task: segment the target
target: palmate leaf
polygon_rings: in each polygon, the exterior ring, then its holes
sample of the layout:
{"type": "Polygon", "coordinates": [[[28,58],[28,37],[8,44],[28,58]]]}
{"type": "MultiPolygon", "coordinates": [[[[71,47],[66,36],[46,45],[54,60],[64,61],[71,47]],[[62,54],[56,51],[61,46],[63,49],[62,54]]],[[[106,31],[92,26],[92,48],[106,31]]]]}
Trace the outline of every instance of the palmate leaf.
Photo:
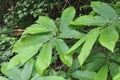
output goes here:
{"type": "Polygon", "coordinates": [[[68,50],[69,49],[67,45],[65,44],[67,43],[63,43],[65,42],[61,39],[55,39],[55,46],[58,53],[62,62],[68,66],[71,66],[72,64],[72,56],[70,55],[66,55],[66,53],[68,50]]]}
{"type": "Polygon", "coordinates": [[[69,54],[73,55],[75,50],[86,41],[90,34],[93,33],[94,29],[89,32],[83,37],[74,44],[67,52],[67,54],[69,54]]]}
{"type": "Polygon", "coordinates": [[[65,9],[62,14],[60,22],[60,30],[61,32],[60,37],[63,38],[79,38],[83,35],[82,34],[75,30],[72,30],[69,26],[70,23],[73,19],[75,15],[75,11],[74,7],[70,7],[66,9],[65,9]]]}
{"type": "Polygon", "coordinates": [[[89,34],[89,35],[86,40],[86,41],[83,46],[81,50],[79,57],[78,55],[78,60],[79,60],[81,67],[82,65],[89,55],[92,48],[96,40],[99,35],[99,28],[95,28],[97,29],[93,29],[91,32],[91,34],[89,34]]]}
{"type": "Polygon", "coordinates": [[[42,75],[44,70],[50,65],[52,56],[52,44],[50,43],[45,43],[47,44],[43,44],[45,45],[43,46],[41,51],[40,52],[40,53],[37,58],[36,63],[36,68],[40,76],[42,75]]]}
{"type": "Polygon", "coordinates": [[[100,2],[93,2],[92,1],[91,6],[95,12],[99,14],[105,18],[112,19],[116,19],[118,15],[117,14],[115,10],[110,6],[106,3],[100,2]]]}
{"type": "Polygon", "coordinates": [[[108,23],[110,23],[110,20],[108,19],[106,19],[100,16],[96,16],[84,15],[86,16],[81,16],[76,19],[76,20],[71,23],[73,25],[81,25],[85,26],[83,25],[88,26],[92,26],[90,25],[97,26],[102,26],[108,23]]]}
{"type": "Polygon", "coordinates": [[[115,43],[116,43],[119,37],[118,33],[117,32],[113,26],[109,26],[111,27],[107,27],[102,30],[100,35],[99,40],[100,44],[108,49],[113,52],[114,52],[115,43]]]}
{"type": "Polygon", "coordinates": [[[95,80],[107,80],[108,72],[108,66],[106,65],[104,65],[99,71],[95,77],[95,80]]]}
{"type": "Polygon", "coordinates": [[[13,48],[13,52],[17,52],[18,54],[11,59],[8,66],[8,69],[10,69],[16,66],[16,65],[23,64],[38,52],[38,51],[43,44],[45,42],[49,40],[52,36],[53,35],[46,35],[37,34],[33,35],[28,35],[24,37],[21,37],[16,43],[13,48]]]}

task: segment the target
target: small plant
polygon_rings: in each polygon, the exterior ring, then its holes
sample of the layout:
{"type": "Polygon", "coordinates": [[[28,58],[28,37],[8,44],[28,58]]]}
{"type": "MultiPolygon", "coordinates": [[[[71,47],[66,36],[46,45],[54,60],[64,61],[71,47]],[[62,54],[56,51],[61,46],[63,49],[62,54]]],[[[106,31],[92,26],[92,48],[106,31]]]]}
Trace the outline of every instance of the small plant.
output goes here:
{"type": "Polygon", "coordinates": [[[38,72],[40,76],[42,76],[45,69],[51,64],[52,54],[52,50],[56,48],[57,52],[58,53],[60,58],[62,62],[68,66],[71,66],[72,64],[72,56],[66,55],[65,52],[69,50],[68,46],[64,42],[63,38],[79,38],[83,35],[82,34],[75,30],[73,30],[67,26],[69,25],[69,24],[73,19],[75,15],[75,9],[72,7],[68,7],[63,13],[61,18],[60,25],[59,29],[58,29],[53,21],[53,20],[48,17],[44,16],[40,16],[36,23],[27,28],[20,39],[16,42],[13,48],[13,52],[17,52],[18,54],[12,58],[9,64],[8,65],[8,69],[11,69],[17,65],[21,64],[22,65],[36,54],[38,54],[37,58],[35,62],[36,69],[38,72]],[[70,34],[66,34],[66,32],[68,33],[70,34]]]}
{"type": "MultiPolygon", "coordinates": [[[[72,76],[71,80],[73,78],[81,80],[106,80],[111,76],[114,80],[118,80],[120,77],[119,65],[118,63],[120,62],[119,58],[120,54],[116,52],[117,47],[115,47],[116,44],[119,38],[119,27],[120,21],[119,16],[113,8],[107,4],[102,2],[92,2],[91,5],[94,14],[92,15],[86,15],[78,17],[74,22],[73,20],[75,15],[75,11],[74,7],[70,7],[64,10],[60,19],[60,25],[56,26],[53,20],[46,16],[40,16],[36,23],[27,28],[20,38],[15,44],[12,51],[18,53],[12,58],[8,64],[8,69],[11,69],[18,65],[23,65],[23,64],[34,56],[38,59],[35,60],[35,66],[37,71],[40,76],[44,76],[44,71],[52,64],[51,59],[52,61],[53,54],[57,54],[55,53],[53,53],[53,49],[57,51],[57,53],[58,54],[61,61],[69,67],[71,68],[70,73],[68,74],[72,75],[72,76]],[[73,28],[75,27],[80,28],[85,26],[90,27],[90,31],[87,34],[81,33],[73,28]],[[71,48],[65,43],[65,39],[79,39],[71,48]],[[102,50],[97,50],[95,53],[92,49],[100,47],[99,44],[101,44],[102,50]],[[77,60],[73,58],[74,55],[78,56],[78,61],[74,61],[77,60]],[[110,72],[110,74],[107,73],[110,72]],[[74,54],[77,53],[79,54],[74,54]]],[[[42,77],[43,79],[48,80],[64,80],[64,79],[60,77],[60,79],[56,76],[52,77],[48,76],[49,77],[42,77]]],[[[36,80],[38,79],[34,79],[32,80],[36,80]]]]}

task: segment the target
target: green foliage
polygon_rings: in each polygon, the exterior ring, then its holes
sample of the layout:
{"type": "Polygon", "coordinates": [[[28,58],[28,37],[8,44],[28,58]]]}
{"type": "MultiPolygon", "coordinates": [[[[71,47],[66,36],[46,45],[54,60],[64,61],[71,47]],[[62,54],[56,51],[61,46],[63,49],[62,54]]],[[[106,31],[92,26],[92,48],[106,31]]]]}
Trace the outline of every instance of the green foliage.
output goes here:
{"type": "Polygon", "coordinates": [[[44,44],[40,53],[37,58],[36,63],[36,68],[39,74],[42,75],[43,72],[50,64],[52,56],[52,45],[49,41],[49,43],[44,44]]]}
{"type": "Polygon", "coordinates": [[[64,54],[66,53],[64,52],[67,52],[69,48],[68,47],[64,42],[62,39],[55,39],[55,44],[56,50],[57,50],[59,55],[62,62],[68,66],[71,66],[72,64],[72,56],[64,54]]]}
{"type": "Polygon", "coordinates": [[[78,70],[74,72],[73,71],[72,76],[79,79],[80,80],[94,80],[96,75],[96,73],[91,71],[80,71],[78,70]]]}
{"type": "Polygon", "coordinates": [[[75,15],[75,9],[72,7],[70,7],[65,10],[64,11],[61,17],[60,24],[60,30],[62,33],[60,35],[61,38],[80,38],[82,36],[78,31],[72,30],[71,31],[70,27],[68,27],[70,23],[73,19],[75,15]],[[68,34],[65,33],[70,33],[68,34]]]}
{"type": "MultiPolygon", "coordinates": [[[[69,7],[64,10],[60,19],[59,24],[56,25],[53,19],[51,19],[47,16],[40,16],[36,22],[32,25],[27,28],[26,29],[20,38],[14,45],[12,51],[17,53],[10,61],[9,63],[5,63],[3,64],[1,69],[2,73],[8,77],[9,79],[16,80],[30,80],[28,79],[35,80],[83,80],[108,80],[112,78],[114,79],[112,80],[118,80],[120,76],[120,72],[119,68],[120,64],[120,59],[119,46],[115,43],[119,43],[119,24],[120,22],[119,15],[114,8],[110,6],[106,3],[96,1],[98,2],[92,2],[91,5],[94,14],[84,15],[82,15],[74,19],[75,15],[76,12],[74,7],[69,7]],[[60,66],[55,69],[53,68],[54,64],[58,66],[59,64],[60,66]],[[87,26],[87,32],[84,32],[84,28],[86,28],[87,26]],[[73,43],[68,41],[73,40],[73,43]],[[59,61],[57,63],[57,60],[61,60],[59,61]],[[32,73],[33,70],[36,71],[32,73]],[[35,60],[35,65],[34,66],[34,62],[35,60]],[[32,67],[35,66],[35,69],[32,67]],[[30,59],[34,59],[34,60],[30,60],[30,59]],[[82,26],[82,31],[81,29],[82,26]],[[16,76],[13,75],[18,75],[16,76]]],[[[5,79],[7,78],[0,77],[1,78],[5,79]]]]}
{"type": "Polygon", "coordinates": [[[85,26],[83,25],[93,26],[91,25],[96,26],[102,26],[108,23],[110,23],[110,20],[108,19],[106,19],[100,16],[96,16],[86,15],[85,16],[81,16],[75,20],[75,21],[70,24],[75,25],[80,25],[85,26]]]}
{"type": "Polygon", "coordinates": [[[15,43],[16,39],[13,37],[9,37],[9,36],[5,34],[1,34],[0,37],[0,65],[1,67],[2,63],[9,60],[11,56],[13,56],[12,50],[11,50],[14,43],[15,43]]]}
{"type": "Polygon", "coordinates": [[[97,2],[93,2],[92,1],[91,6],[95,12],[101,15],[102,17],[110,19],[116,19],[118,16],[116,12],[112,7],[105,3],[97,2]]]}
{"type": "MultiPolygon", "coordinates": [[[[83,56],[81,57],[79,56],[79,59],[82,59],[80,60],[81,66],[85,60],[88,56],[92,46],[93,45],[95,41],[99,34],[100,33],[99,41],[103,46],[107,48],[113,52],[113,50],[115,46],[115,44],[118,39],[118,34],[115,29],[116,28],[112,28],[110,27],[114,27],[114,21],[116,21],[117,17],[118,16],[114,16],[118,14],[116,13],[115,13],[114,9],[106,4],[101,2],[93,2],[91,5],[94,11],[101,15],[101,17],[100,19],[100,17],[96,16],[98,17],[95,16],[95,18],[87,17],[89,16],[83,16],[81,19],[81,15],[79,18],[72,22],[72,25],[84,25],[88,26],[90,25],[97,26],[95,25],[101,26],[102,29],[100,29],[100,32],[96,33],[94,34],[98,34],[98,35],[94,36],[96,35],[90,36],[90,33],[87,34],[89,35],[86,35],[88,39],[88,43],[87,40],[86,38],[86,41],[85,46],[86,44],[85,48],[83,44],[83,49],[81,50],[81,54],[79,55],[85,55],[83,58],[83,56]],[[112,14],[111,14],[113,12],[113,16],[115,18],[113,19],[108,16],[109,17],[103,17],[107,15],[109,15],[108,12],[111,11],[113,11],[111,12],[110,13],[111,16],[112,14]],[[105,12],[102,14],[102,12],[98,12],[102,10],[106,11],[102,8],[103,7],[108,8],[109,11],[105,12]],[[103,18],[107,19],[103,22],[102,21],[102,25],[100,25],[101,22],[101,18],[102,18],[105,19],[103,18]],[[89,42],[89,40],[90,38],[90,41],[94,41],[93,42],[89,42]],[[100,3],[101,5],[102,7],[100,7],[100,3]],[[112,30],[112,35],[111,33],[112,30]],[[97,20],[95,19],[97,18],[97,20]],[[83,22],[82,20],[83,18],[83,22]],[[88,47],[88,51],[87,49],[88,47]],[[93,37],[95,38],[92,38],[93,37]],[[87,52],[84,52],[85,51],[87,52]]],[[[79,41],[79,45],[77,43],[77,46],[76,47],[76,43],[75,45],[73,45],[74,47],[73,47],[70,49],[71,51],[68,52],[69,55],[73,50],[71,49],[75,48],[73,49],[75,50],[76,48],[82,44],[83,41],[81,41],[80,43],[79,41]]],[[[96,30],[95,32],[97,32],[96,30]]]]}
{"type": "Polygon", "coordinates": [[[119,37],[118,33],[117,32],[114,27],[115,26],[110,26],[105,28],[101,31],[101,33],[99,38],[99,42],[102,43],[100,44],[107,48],[113,52],[114,50],[115,44],[117,41],[119,37]],[[112,35],[111,36],[111,34],[112,34],[112,35]]]}
{"type": "Polygon", "coordinates": [[[99,71],[96,75],[95,78],[95,80],[107,80],[108,70],[108,66],[106,65],[104,65],[99,71]]]}
{"type": "Polygon", "coordinates": [[[88,57],[93,46],[99,34],[99,28],[96,29],[92,30],[91,29],[91,33],[89,33],[89,37],[88,35],[86,41],[84,44],[82,48],[79,56],[78,55],[78,59],[79,61],[81,66],[82,66],[84,62],[87,58],[88,57]]]}
{"type": "MultiPolygon", "coordinates": [[[[8,66],[8,69],[10,69],[14,67],[19,64],[23,64],[33,56],[40,50],[39,56],[37,57],[36,64],[36,68],[39,74],[42,75],[44,70],[50,65],[52,56],[52,49],[54,45],[53,43],[55,43],[55,46],[60,56],[60,60],[61,59],[63,63],[68,64],[66,65],[71,66],[72,64],[72,56],[66,56],[65,51],[69,50],[68,49],[67,45],[61,40],[58,39],[59,37],[58,33],[57,28],[54,23],[53,20],[47,17],[41,16],[36,22],[40,28],[42,28],[46,27],[49,31],[48,33],[41,32],[41,30],[36,33],[32,34],[31,33],[30,31],[32,31],[32,33],[37,30],[33,29],[33,25],[26,29],[26,30],[23,34],[21,38],[17,41],[13,48],[13,52],[18,52],[18,54],[11,59],[8,66]],[[61,48],[64,46],[66,48],[61,48]],[[40,26],[44,26],[45,27],[40,27],[40,26]],[[39,48],[42,47],[42,49],[39,48]]],[[[64,14],[73,13],[75,11],[73,7],[71,7],[69,8],[63,12],[63,16],[64,14]],[[72,9],[74,10],[70,12],[69,11],[72,9]]],[[[67,23],[63,22],[68,25],[64,25],[69,29],[67,26],[68,26],[69,21],[65,22],[67,23]]],[[[71,15],[67,15],[67,17],[71,16],[72,15],[74,16],[74,14],[71,14],[71,15]]],[[[64,33],[65,32],[61,32],[60,34],[64,33]]],[[[36,28],[35,26],[34,28],[36,28]]]]}
{"type": "Polygon", "coordinates": [[[29,80],[31,76],[33,69],[34,60],[31,60],[27,62],[22,70],[21,70],[16,67],[10,70],[7,69],[8,63],[4,63],[2,66],[1,70],[3,74],[5,74],[9,79],[14,80],[29,80]]]}
{"type": "MultiPolygon", "coordinates": [[[[25,28],[34,23],[35,20],[41,15],[49,15],[53,9],[55,5],[57,7],[56,5],[59,4],[59,1],[55,2],[57,1],[53,1],[45,0],[47,1],[36,0],[30,1],[32,0],[24,0],[26,1],[21,0],[15,1],[10,0],[9,2],[11,1],[11,6],[10,4],[9,9],[11,9],[9,12],[4,15],[4,19],[3,19],[5,24],[10,27],[16,26],[16,25],[21,28],[25,28]],[[56,4],[52,4],[52,2],[54,3],[56,4]]],[[[5,1],[6,5],[7,5],[7,4],[5,1]]]]}

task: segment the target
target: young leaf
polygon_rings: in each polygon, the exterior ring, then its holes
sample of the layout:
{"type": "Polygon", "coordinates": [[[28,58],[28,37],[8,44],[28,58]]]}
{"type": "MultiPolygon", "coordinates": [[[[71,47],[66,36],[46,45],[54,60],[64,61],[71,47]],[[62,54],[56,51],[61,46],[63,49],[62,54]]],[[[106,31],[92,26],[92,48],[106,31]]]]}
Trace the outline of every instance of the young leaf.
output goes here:
{"type": "Polygon", "coordinates": [[[31,80],[66,80],[64,78],[57,76],[46,76],[44,77],[37,77],[31,80]]]}
{"type": "MultiPolygon", "coordinates": [[[[16,67],[10,70],[7,69],[8,63],[4,63],[1,68],[1,72],[9,78],[9,79],[14,80],[21,80],[21,76],[22,72],[16,67]]],[[[0,80],[2,80],[1,78],[0,80]]]]}
{"type": "Polygon", "coordinates": [[[23,70],[22,74],[21,78],[22,76],[22,80],[29,80],[31,76],[32,70],[33,70],[34,60],[32,59],[26,63],[23,70]]]}
{"type": "Polygon", "coordinates": [[[67,55],[65,54],[68,50],[69,49],[67,45],[65,44],[63,40],[59,39],[55,39],[55,46],[58,53],[62,62],[68,66],[71,66],[72,64],[72,56],[71,55],[67,55]]]}
{"type": "Polygon", "coordinates": [[[81,80],[94,80],[94,79],[96,75],[96,73],[91,71],[80,71],[78,70],[72,73],[72,75],[73,77],[78,79],[81,80]]]}
{"type": "Polygon", "coordinates": [[[48,27],[42,26],[39,24],[34,24],[32,25],[25,30],[24,34],[30,34],[43,33],[47,33],[51,31],[47,28],[48,27]]]}
{"type": "Polygon", "coordinates": [[[93,25],[94,26],[102,26],[108,23],[110,23],[110,20],[104,18],[100,16],[89,16],[85,15],[87,16],[81,16],[76,19],[76,20],[71,23],[73,25],[83,25],[87,26],[85,25],[89,26],[93,25]]]}
{"type": "Polygon", "coordinates": [[[56,32],[57,30],[57,28],[53,20],[48,17],[44,16],[40,16],[38,20],[35,22],[37,23],[41,26],[45,27],[46,28],[51,31],[56,32]]]}
{"type": "Polygon", "coordinates": [[[107,80],[108,72],[108,66],[106,65],[104,65],[99,71],[95,77],[95,80],[107,80]]]}
{"type": "Polygon", "coordinates": [[[99,14],[105,18],[114,19],[116,19],[118,15],[117,14],[115,10],[110,6],[106,3],[100,2],[93,2],[92,1],[91,6],[95,12],[99,14]]]}
{"type": "Polygon", "coordinates": [[[82,34],[75,30],[73,30],[69,27],[68,27],[70,23],[73,19],[75,15],[75,9],[72,7],[68,7],[70,8],[65,9],[62,14],[60,24],[60,31],[63,33],[60,34],[60,38],[79,38],[83,35],[82,34]]]}
{"type": "Polygon", "coordinates": [[[82,65],[89,55],[92,48],[96,40],[99,35],[99,28],[95,28],[97,29],[93,29],[91,33],[90,35],[89,33],[89,37],[88,35],[87,39],[82,48],[79,56],[78,55],[78,60],[79,60],[81,67],[82,65]]]}
{"type": "Polygon", "coordinates": [[[41,75],[42,75],[44,70],[50,65],[52,56],[52,44],[50,43],[45,43],[47,44],[43,44],[45,45],[43,46],[41,51],[40,52],[40,53],[37,58],[36,63],[36,68],[40,76],[41,75]]]}
{"type": "Polygon", "coordinates": [[[113,26],[111,27],[112,26],[108,27],[107,27],[102,30],[100,35],[99,40],[100,44],[108,49],[113,52],[114,52],[115,43],[116,43],[119,37],[118,33],[117,32],[113,26]]]}

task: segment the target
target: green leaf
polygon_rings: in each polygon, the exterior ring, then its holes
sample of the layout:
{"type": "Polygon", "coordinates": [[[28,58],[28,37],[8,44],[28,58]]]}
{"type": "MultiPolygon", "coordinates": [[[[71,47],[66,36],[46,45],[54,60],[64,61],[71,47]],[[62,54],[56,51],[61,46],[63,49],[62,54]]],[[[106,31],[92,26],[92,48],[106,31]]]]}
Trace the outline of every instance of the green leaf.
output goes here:
{"type": "Polygon", "coordinates": [[[49,38],[52,38],[52,34],[46,34],[48,35],[42,34],[35,34],[33,35],[24,35],[26,36],[23,35],[14,45],[12,51],[14,52],[18,52],[19,53],[29,47],[34,47],[36,45],[47,42],[47,41],[51,39],[49,38]]]}
{"type": "Polygon", "coordinates": [[[64,78],[57,76],[46,76],[44,77],[37,77],[31,80],[66,80],[64,78]]]}
{"type": "Polygon", "coordinates": [[[57,28],[53,20],[48,17],[44,16],[40,16],[38,20],[35,22],[37,23],[41,26],[45,27],[46,28],[51,31],[56,32],[57,30],[57,28]]]}
{"type": "Polygon", "coordinates": [[[21,76],[22,72],[16,67],[14,67],[14,68],[9,70],[7,69],[8,63],[4,63],[1,68],[1,72],[5,75],[12,80],[21,80],[21,76]]]}
{"type": "Polygon", "coordinates": [[[120,20],[116,20],[111,24],[115,27],[116,27],[117,30],[120,30],[120,20]]]}
{"type": "Polygon", "coordinates": [[[65,9],[62,14],[60,24],[60,30],[62,33],[60,35],[61,38],[79,38],[83,35],[82,34],[75,30],[73,30],[69,27],[68,27],[70,23],[73,19],[75,15],[75,11],[74,7],[70,7],[66,9],[65,9]]]}
{"type": "Polygon", "coordinates": [[[114,76],[117,75],[119,72],[119,65],[115,63],[111,62],[109,65],[110,73],[112,77],[116,77],[114,76]]]}
{"type": "Polygon", "coordinates": [[[120,73],[118,74],[114,77],[113,76],[113,80],[119,80],[120,78],[120,73]]]}
{"type": "Polygon", "coordinates": [[[8,69],[10,69],[16,66],[17,65],[21,64],[22,65],[23,64],[33,56],[37,53],[39,49],[42,45],[42,43],[40,44],[31,46],[26,48],[19,52],[19,54],[18,54],[11,59],[8,66],[8,69]]]}
{"type": "Polygon", "coordinates": [[[94,80],[94,79],[96,75],[96,73],[91,71],[82,71],[78,70],[72,73],[72,75],[73,77],[78,79],[81,80],[94,80]]]}
{"type": "Polygon", "coordinates": [[[100,58],[96,59],[93,61],[83,66],[82,69],[91,71],[95,71],[99,69],[106,61],[104,58],[100,58]],[[96,66],[97,66],[97,67],[96,68],[96,66]]]}
{"type": "Polygon", "coordinates": [[[73,19],[75,15],[75,11],[74,7],[70,7],[66,9],[65,9],[62,14],[60,24],[60,31],[63,32],[68,30],[70,28],[68,26],[73,19]]]}
{"type": "Polygon", "coordinates": [[[34,60],[32,59],[26,63],[23,70],[22,75],[22,80],[29,80],[31,76],[32,70],[33,70],[34,60]]]}
{"type": "Polygon", "coordinates": [[[89,33],[89,37],[88,35],[87,39],[82,48],[79,56],[78,55],[78,60],[79,60],[81,67],[82,65],[89,55],[92,48],[96,40],[99,35],[99,28],[95,28],[97,29],[93,29],[91,33],[90,35],[89,33]]]}
{"type": "Polygon", "coordinates": [[[4,77],[0,76],[0,80],[10,80],[4,77]]]}
{"type": "Polygon", "coordinates": [[[42,75],[44,70],[50,65],[52,56],[52,44],[50,43],[45,43],[47,44],[43,44],[45,45],[43,46],[41,51],[40,52],[40,53],[37,58],[36,63],[36,68],[40,76],[41,75],[42,75]]]}
{"type": "Polygon", "coordinates": [[[108,66],[106,65],[104,65],[99,71],[96,76],[95,79],[96,80],[107,80],[108,72],[108,66]]]}
{"type": "Polygon", "coordinates": [[[104,18],[100,16],[91,16],[87,15],[89,16],[86,15],[85,16],[81,16],[76,19],[76,20],[71,23],[73,25],[82,25],[87,26],[85,25],[89,26],[93,25],[94,26],[102,26],[108,23],[110,23],[110,20],[104,18]]]}
{"type": "Polygon", "coordinates": [[[67,55],[66,53],[69,49],[67,45],[65,44],[63,40],[59,39],[55,39],[55,46],[58,53],[62,62],[68,66],[71,66],[72,64],[72,56],[71,55],[67,55]]]}
{"type": "Polygon", "coordinates": [[[111,27],[112,26],[108,27],[107,27],[102,30],[100,35],[99,40],[100,44],[113,52],[114,52],[115,43],[116,43],[119,37],[119,36],[117,32],[113,26],[111,27]]]}
{"type": "Polygon", "coordinates": [[[72,66],[70,68],[71,73],[72,72],[76,70],[80,67],[80,63],[79,63],[78,59],[74,59],[73,62],[72,66]]]}
{"type": "Polygon", "coordinates": [[[75,30],[70,29],[66,31],[61,33],[59,36],[61,38],[71,38],[80,39],[84,34],[81,33],[75,30]]]}
{"type": "Polygon", "coordinates": [[[110,6],[106,3],[100,2],[93,2],[92,1],[91,6],[95,12],[99,14],[105,18],[114,19],[116,19],[118,15],[117,14],[115,10],[110,6]]]}
{"type": "MultiPolygon", "coordinates": [[[[73,55],[75,50],[82,44],[84,43],[87,38],[87,35],[86,35],[83,37],[72,46],[67,52],[67,54],[73,55]]],[[[88,32],[88,34],[89,34],[89,33],[88,32]]]]}
{"type": "Polygon", "coordinates": [[[43,33],[47,33],[51,31],[46,27],[42,26],[39,24],[34,24],[32,25],[25,30],[24,34],[30,34],[43,33]]]}
{"type": "Polygon", "coordinates": [[[49,40],[52,36],[50,34],[48,35],[36,34],[34,35],[28,35],[24,37],[24,36],[19,39],[15,44],[13,48],[13,52],[17,52],[18,54],[11,59],[8,66],[8,69],[10,69],[16,66],[16,65],[23,64],[38,52],[39,48],[43,45],[43,43],[49,40]]]}
{"type": "Polygon", "coordinates": [[[120,61],[120,54],[113,54],[110,58],[112,61],[117,62],[119,63],[120,61]]]}

